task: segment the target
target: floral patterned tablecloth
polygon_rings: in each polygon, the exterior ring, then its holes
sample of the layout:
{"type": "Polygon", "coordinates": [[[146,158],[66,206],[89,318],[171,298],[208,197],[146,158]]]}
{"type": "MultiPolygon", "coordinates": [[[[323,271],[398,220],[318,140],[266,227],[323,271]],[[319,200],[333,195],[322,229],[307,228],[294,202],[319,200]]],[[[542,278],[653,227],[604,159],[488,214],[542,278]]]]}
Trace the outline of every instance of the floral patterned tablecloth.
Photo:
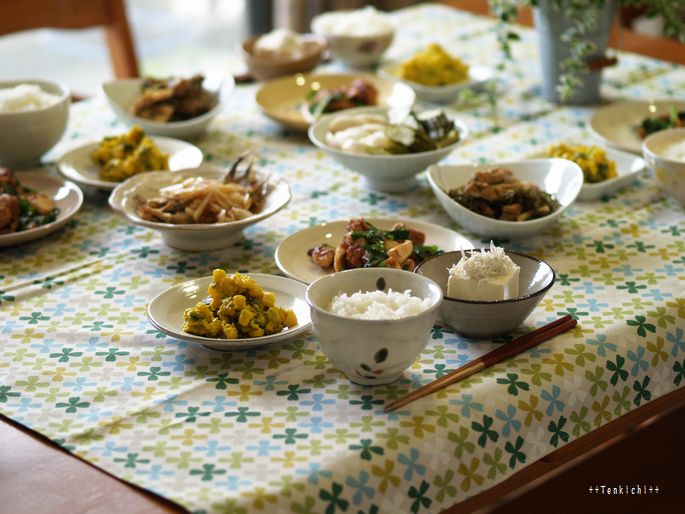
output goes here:
{"type": "MultiPolygon", "coordinates": [[[[247,230],[244,241],[229,249],[208,253],[184,253],[164,247],[158,233],[129,224],[111,212],[102,193],[89,192],[82,211],[66,229],[33,243],[0,251],[0,412],[44,435],[75,454],[117,476],[200,512],[327,512],[437,512],[495,484],[566,443],[678,387],[685,381],[685,211],[661,193],[645,173],[630,187],[598,202],[575,204],[556,227],[535,238],[505,246],[546,259],[558,272],[557,282],[520,331],[532,328],[569,313],[580,320],[576,330],[390,415],[382,412],[384,404],[492,349],[496,343],[467,340],[437,325],[427,348],[399,383],[373,388],[355,386],[330,365],[313,336],[246,352],[221,353],[166,337],[146,322],[146,304],[156,293],[174,283],[209,274],[214,268],[275,273],[274,249],[285,236],[313,224],[358,215],[418,218],[458,229],[441,210],[424,180],[407,194],[387,194],[367,190],[362,179],[325,156],[298,134],[285,132],[260,114],[253,99],[257,86],[241,86],[201,145],[209,162],[225,165],[247,148],[257,153],[261,167],[288,179],[295,195],[287,210],[247,230]]],[[[459,111],[472,134],[447,162],[522,158],[560,139],[588,139],[587,122],[592,109],[558,107],[540,99],[535,60],[535,34],[525,30],[514,66],[502,76],[497,120],[483,104],[459,111]]],[[[397,58],[436,38],[467,60],[494,65],[497,58],[492,21],[438,6],[424,5],[394,13],[400,29],[390,55],[397,58]]],[[[621,55],[621,65],[607,72],[604,91],[606,97],[669,97],[685,90],[684,69],[631,55],[621,55]]],[[[67,135],[51,155],[123,129],[101,99],[74,105],[67,135]]]]}

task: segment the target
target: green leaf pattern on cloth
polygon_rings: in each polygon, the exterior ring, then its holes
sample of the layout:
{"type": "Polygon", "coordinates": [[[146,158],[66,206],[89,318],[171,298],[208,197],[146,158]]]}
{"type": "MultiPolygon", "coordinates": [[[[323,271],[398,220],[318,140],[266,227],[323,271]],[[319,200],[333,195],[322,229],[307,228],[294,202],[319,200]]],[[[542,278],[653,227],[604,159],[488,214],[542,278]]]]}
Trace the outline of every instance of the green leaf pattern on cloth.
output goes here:
{"type": "MultiPolygon", "coordinates": [[[[109,210],[104,199],[90,196],[70,226],[37,242],[2,250],[0,270],[0,412],[54,440],[63,447],[120,478],[156,492],[198,513],[327,513],[438,512],[497,483],[567,443],[683,385],[685,378],[685,210],[667,198],[645,172],[622,191],[596,202],[576,202],[554,227],[534,238],[505,244],[508,248],[547,260],[557,271],[557,282],[513,337],[569,313],[580,321],[577,329],[389,415],[382,412],[387,403],[510,340],[494,342],[463,339],[441,323],[435,327],[425,350],[398,383],[372,388],[353,385],[323,356],[313,335],[251,351],[222,353],[170,338],[148,325],[145,306],[156,293],[180,281],[210,274],[213,269],[275,273],[274,250],[283,238],[314,223],[348,218],[351,212],[368,217],[417,218],[460,230],[478,246],[489,244],[451,223],[434,198],[424,177],[406,194],[379,194],[368,191],[360,176],[344,169],[297,135],[280,129],[259,113],[253,99],[257,86],[240,86],[200,145],[214,165],[227,166],[242,150],[253,149],[263,168],[289,180],[294,201],[277,215],[245,230],[245,240],[217,252],[183,253],[164,247],[158,233],[128,224],[109,210]]],[[[537,80],[527,69],[537,53],[533,31],[522,32],[521,58],[502,79],[499,118],[495,123],[486,104],[453,111],[470,127],[470,136],[446,162],[514,161],[537,153],[556,141],[586,139],[590,109],[552,106],[536,95],[537,80]]],[[[469,62],[497,59],[491,21],[426,4],[392,13],[399,28],[391,56],[403,56],[436,38],[460,40],[460,57],[469,62]]],[[[685,69],[623,53],[620,66],[606,71],[605,93],[611,97],[671,97],[685,82],[685,69]]],[[[67,135],[48,158],[123,128],[101,99],[73,105],[67,135]]]]}

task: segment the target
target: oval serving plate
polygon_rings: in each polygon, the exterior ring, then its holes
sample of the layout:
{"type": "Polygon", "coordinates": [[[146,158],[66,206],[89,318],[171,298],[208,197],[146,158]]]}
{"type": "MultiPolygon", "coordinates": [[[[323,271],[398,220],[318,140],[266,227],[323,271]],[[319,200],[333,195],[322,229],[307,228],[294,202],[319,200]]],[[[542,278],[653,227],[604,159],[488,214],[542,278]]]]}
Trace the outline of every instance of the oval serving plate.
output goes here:
{"type": "MultiPolygon", "coordinates": [[[[91,154],[101,143],[89,143],[71,150],[63,155],[57,162],[58,167],[62,174],[81,185],[92,186],[104,190],[113,190],[120,182],[113,182],[102,180],[99,175],[99,166],[91,161],[91,154]]],[[[198,167],[202,164],[203,158],[202,151],[196,146],[187,142],[171,138],[156,136],[150,136],[159,149],[163,152],[169,154],[169,171],[175,171],[198,167]]]]}
{"type": "Polygon", "coordinates": [[[356,79],[362,79],[374,85],[379,92],[377,107],[410,108],[414,103],[416,96],[413,90],[408,86],[399,82],[366,74],[298,74],[291,76],[275,79],[265,83],[258,91],[256,95],[256,102],[266,116],[286,127],[297,131],[306,132],[310,124],[315,120],[306,116],[305,98],[315,84],[322,88],[331,88],[349,85],[356,79]]]}
{"type": "Polygon", "coordinates": [[[83,195],[80,189],[74,184],[59,177],[49,176],[39,172],[17,172],[16,176],[22,185],[53,198],[60,212],[55,221],[33,229],[0,235],[0,247],[10,246],[23,243],[37,239],[57,230],[66,224],[79,210],[83,202],[83,195]]]}
{"type": "MultiPolygon", "coordinates": [[[[617,176],[600,182],[592,183],[588,183],[584,181],[577,199],[581,201],[594,201],[613,193],[627,186],[636,179],[638,174],[644,170],[646,166],[644,159],[631,153],[620,150],[611,147],[599,146],[604,149],[609,160],[613,160],[616,164],[617,176]]],[[[548,158],[547,154],[543,152],[529,156],[531,159],[544,158],[548,158]]],[[[577,144],[573,142],[569,144],[577,144]]]]}
{"type": "Polygon", "coordinates": [[[160,293],[149,303],[147,312],[149,321],[155,328],[168,335],[177,339],[201,344],[210,349],[226,351],[252,349],[293,338],[307,331],[311,325],[310,309],[305,300],[306,285],[291,279],[274,275],[245,273],[259,283],[265,291],[275,292],[277,306],[293,310],[297,316],[298,326],[279,333],[261,337],[230,340],[222,338],[209,338],[183,332],[183,314],[186,309],[193,306],[207,297],[207,289],[212,280],[210,276],[178,283],[160,293]]]}
{"type": "Polygon", "coordinates": [[[591,118],[589,124],[591,130],[596,137],[610,145],[626,151],[641,155],[643,141],[639,136],[637,130],[646,116],[668,115],[674,107],[679,111],[685,110],[685,102],[673,100],[660,100],[658,101],[629,101],[612,104],[598,109],[591,118]]]}
{"type": "MultiPolygon", "coordinates": [[[[323,276],[332,273],[332,269],[328,271],[313,263],[307,251],[315,246],[326,243],[335,248],[342,240],[348,220],[340,220],[309,227],[293,234],[283,240],[278,246],[275,253],[275,259],[278,267],[287,276],[306,283],[310,283],[323,276]]],[[[454,231],[431,223],[415,220],[391,219],[368,219],[367,221],[379,228],[386,230],[390,229],[395,223],[402,222],[409,228],[425,232],[427,245],[435,245],[446,252],[463,249],[475,248],[469,239],[454,231]]]]}

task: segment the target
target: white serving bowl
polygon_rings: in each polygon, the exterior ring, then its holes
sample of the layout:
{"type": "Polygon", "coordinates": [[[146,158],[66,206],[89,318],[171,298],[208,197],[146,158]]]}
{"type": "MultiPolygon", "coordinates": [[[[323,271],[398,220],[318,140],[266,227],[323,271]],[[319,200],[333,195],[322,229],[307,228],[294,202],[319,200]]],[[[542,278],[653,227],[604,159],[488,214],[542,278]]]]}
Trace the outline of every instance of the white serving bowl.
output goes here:
{"type": "Polygon", "coordinates": [[[442,289],[432,280],[424,276],[401,270],[378,268],[361,268],[331,274],[316,280],[306,290],[306,300],[310,307],[313,326],[321,349],[335,367],[341,370],[352,382],[364,385],[377,385],[390,383],[400,378],[405,370],[411,365],[428,343],[430,331],[435,322],[443,296],[442,289]],[[333,297],[340,293],[352,294],[359,291],[389,290],[401,292],[410,289],[412,295],[423,299],[430,298],[430,307],[419,314],[398,320],[366,320],[347,318],[333,314],[327,310],[333,297]]]}
{"type": "Polygon", "coordinates": [[[135,224],[160,231],[165,244],[175,249],[191,251],[212,251],[230,246],[242,238],[242,231],[247,227],[271,216],[287,205],[292,197],[288,183],[279,176],[260,174],[270,183],[270,191],[260,212],[243,220],[210,224],[171,224],[144,220],[137,215],[135,197],[140,194],[143,198],[157,197],[161,188],[181,181],[187,178],[199,176],[221,180],[227,171],[210,167],[201,167],[173,172],[148,172],[135,175],[116,187],[109,198],[109,205],[117,212],[135,224]]]}
{"type": "Polygon", "coordinates": [[[678,143],[685,146],[685,128],[675,128],[661,131],[652,134],[646,138],[643,144],[643,155],[648,167],[653,174],[660,188],[679,202],[685,206],[685,156],[680,160],[663,156],[669,146],[678,143]]]}
{"type": "Polygon", "coordinates": [[[110,106],[120,120],[130,126],[136,124],[143,128],[147,134],[163,136],[180,139],[194,139],[203,135],[208,129],[210,122],[221,112],[228,102],[234,88],[234,81],[231,75],[220,73],[206,73],[203,87],[217,98],[216,105],[206,113],[191,119],[166,123],[153,121],[135,116],[129,112],[128,108],[131,103],[140,93],[140,88],[144,78],[114,80],[103,84],[102,89],[110,106]]]}
{"type": "Polygon", "coordinates": [[[368,107],[355,108],[322,117],[310,127],[308,132],[309,138],[314,144],[346,167],[363,175],[371,188],[385,192],[398,192],[405,191],[415,184],[417,175],[429,166],[438,162],[451,153],[468,136],[468,129],[463,122],[456,119],[455,123],[460,133],[459,141],[445,147],[436,150],[411,154],[389,155],[358,154],[337,149],[326,143],[326,135],[333,120],[338,116],[344,116],[357,113],[384,114],[388,112],[388,108],[368,107]]]}
{"type": "Polygon", "coordinates": [[[350,67],[367,67],[379,62],[382,56],[392,43],[395,32],[392,27],[374,34],[360,35],[332,34],[326,27],[324,19],[332,14],[337,15],[352,11],[337,11],[333,13],[325,13],[314,18],[311,23],[312,31],[326,38],[329,51],[334,57],[350,67]]]}
{"type": "Polygon", "coordinates": [[[0,112],[0,165],[16,169],[24,169],[32,167],[38,164],[41,157],[59,141],[64,133],[68,120],[70,100],[70,90],[66,85],[57,82],[33,79],[0,81],[0,89],[10,88],[23,84],[30,84],[37,85],[44,91],[58,96],[59,100],[53,104],[39,109],[11,112],[0,112]]]}
{"type": "Polygon", "coordinates": [[[565,159],[533,159],[514,162],[471,165],[431,166],[428,171],[428,180],[436,197],[449,216],[463,227],[475,234],[486,238],[509,239],[519,239],[533,236],[547,229],[558,221],[565,211],[576,199],[583,184],[583,173],[578,165],[565,159]],[[509,168],[520,181],[534,183],[542,190],[554,196],[560,202],[560,208],[545,217],[520,222],[496,220],[476,213],[459,204],[448,195],[447,191],[465,184],[475,172],[487,170],[495,167],[509,168]]]}
{"type": "Polygon", "coordinates": [[[465,89],[482,89],[485,83],[491,80],[495,77],[495,73],[493,69],[485,66],[470,66],[467,79],[461,82],[440,86],[429,86],[405,79],[398,76],[398,69],[401,63],[394,61],[390,61],[379,67],[379,75],[387,78],[391,78],[406,84],[412,88],[419,99],[426,101],[438,103],[451,103],[456,101],[461,91],[465,89]]]}
{"type": "Polygon", "coordinates": [[[546,262],[530,256],[505,250],[506,254],[519,268],[519,296],[508,300],[492,301],[475,301],[455,298],[447,296],[449,269],[462,259],[462,252],[450,252],[428,259],[417,266],[416,273],[430,278],[440,285],[445,296],[439,311],[445,322],[458,333],[466,337],[482,339],[499,337],[510,333],[523,323],[551,288],[555,280],[555,271],[546,262]]]}

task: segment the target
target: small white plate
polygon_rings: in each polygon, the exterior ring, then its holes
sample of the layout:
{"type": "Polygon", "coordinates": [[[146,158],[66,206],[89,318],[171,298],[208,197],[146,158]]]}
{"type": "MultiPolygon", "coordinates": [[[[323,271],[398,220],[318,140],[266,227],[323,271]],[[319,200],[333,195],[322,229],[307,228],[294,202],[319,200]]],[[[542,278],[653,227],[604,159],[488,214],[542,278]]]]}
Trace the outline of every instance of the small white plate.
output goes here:
{"type": "Polygon", "coordinates": [[[482,88],[485,83],[495,78],[495,71],[491,68],[484,66],[469,66],[468,79],[461,82],[442,86],[429,86],[405,79],[401,78],[397,73],[400,63],[396,61],[391,61],[382,65],[379,69],[380,76],[399,81],[407,85],[413,89],[419,99],[432,102],[441,103],[450,103],[455,101],[462,90],[467,89],[472,89],[477,90],[482,88]]]}
{"type": "Polygon", "coordinates": [[[306,285],[285,277],[263,274],[246,274],[259,283],[264,290],[275,293],[277,306],[294,311],[298,321],[297,326],[276,334],[253,338],[231,340],[220,338],[211,338],[193,335],[183,331],[183,314],[186,309],[192,307],[207,297],[207,290],[212,280],[211,276],[187,281],[177,284],[159,293],[148,305],[148,319],[155,328],[172,337],[183,340],[202,344],[210,349],[227,351],[234,350],[247,350],[293,338],[308,330],[311,325],[310,309],[305,299],[306,285]]]}
{"type": "MultiPolygon", "coordinates": [[[[104,190],[113,190],[120,182],[103,181],[99,175],[100,170],[98,165],[91,160],[91,154],[99,146],[99,142],[84,145],[69,151],[60,158],[57,163],[59,169],[65,176],[82,185],[92,186],[104,190]]],[[[175,171],[183,169],[199,167],[202,163],[203,159],[202,151],[196,146],[180,140],[163,137],[155,136],[151,138],[162,152],[169,154],[169,171],[175,171]]]]}
{"type": "Polygon", "coordinates": [[[103,92],[111,108],[119,119],[130,126],[136,124],[142,127],[147,134],[171,137],[182,139],[192,139],[202,136],[207,130],[211,122],[225,107],[233,91],[235,83],[231,75],[221,72],[209,72],[204,74],[205,78],[202,86],[216,97],[217,101],[215,106],[207,112],[199,116],[187,120],[163,123],[142,118],[129,113],[128,108],[132,101],[139,95],[143,78],[121,79],[107,82],[102,85],[103,92]]]}
{"type": "Polygon", "coordinates": [[[21,185],[46,195],[54,200],[60,212],[55,221],[39,227],[23,231],[0,235],[0,247],[11,246],[37,239],[57,230],[66,224],[79,210],[83,201],[83,195],[80,189],[74,184],[61,178],[49,176],[39,172],[17,172],[16,175],[21,185]]]}
{"type": "MultiPolygon", "coordinates": [[[[628,185],[637,178],[637,175],[644,170],[646,165],[644,160],[640,157],[636,157],[634,154],[615,149],[610,147],[606,148],[603,147],[609,160],[613,160],[616,164],[616,168],[617,176],[597,183],[588,183],[584,181],[580,192],[577,199],[581,201],[595,201],[628,185]]],[[[532,155],[531,158],[547,158],[548,156],[544,153],[532,155]]],[[[574,145],[578,143],[570,143],[574,145]]]]}
{"type": "MultiPolygon", "coordinates": [[[[278,267],[287,276],[306,283],[310,283],[319,278],[328,275],[327,271],[312,262],[311,257],[307,254],[308,250],[318,245],[326,243],[335,248],[342,240],[348,221],[339,220],[309,227],[289,236],[280,243],[275,252],[275,259],[278,267]]],[[[446,252],[463,249],[470,249],[474,247],[471,241],[455,231],[431,223],[415,220],[389,219],[368,219],[367,221],[379,228],[389,230],[395,223],[402,222],[409,228],[421,231],[426,234],[425,245],[435,245],[446,252]]]]}
{"type": "Polygon", "coordinates": [[[679,112],[685,110],[685,102],[673,100],[663,100],[659,101],[629,101],[612,104],[597,110],[593,115],[590,121],[590,129],[596,137],[610,145],[633,153],[641,155],[643,141],[638,134],[638,129],[645,118],[649,116],[656,116],[670,114],[672,108],[676,108],[679,112]]]}

